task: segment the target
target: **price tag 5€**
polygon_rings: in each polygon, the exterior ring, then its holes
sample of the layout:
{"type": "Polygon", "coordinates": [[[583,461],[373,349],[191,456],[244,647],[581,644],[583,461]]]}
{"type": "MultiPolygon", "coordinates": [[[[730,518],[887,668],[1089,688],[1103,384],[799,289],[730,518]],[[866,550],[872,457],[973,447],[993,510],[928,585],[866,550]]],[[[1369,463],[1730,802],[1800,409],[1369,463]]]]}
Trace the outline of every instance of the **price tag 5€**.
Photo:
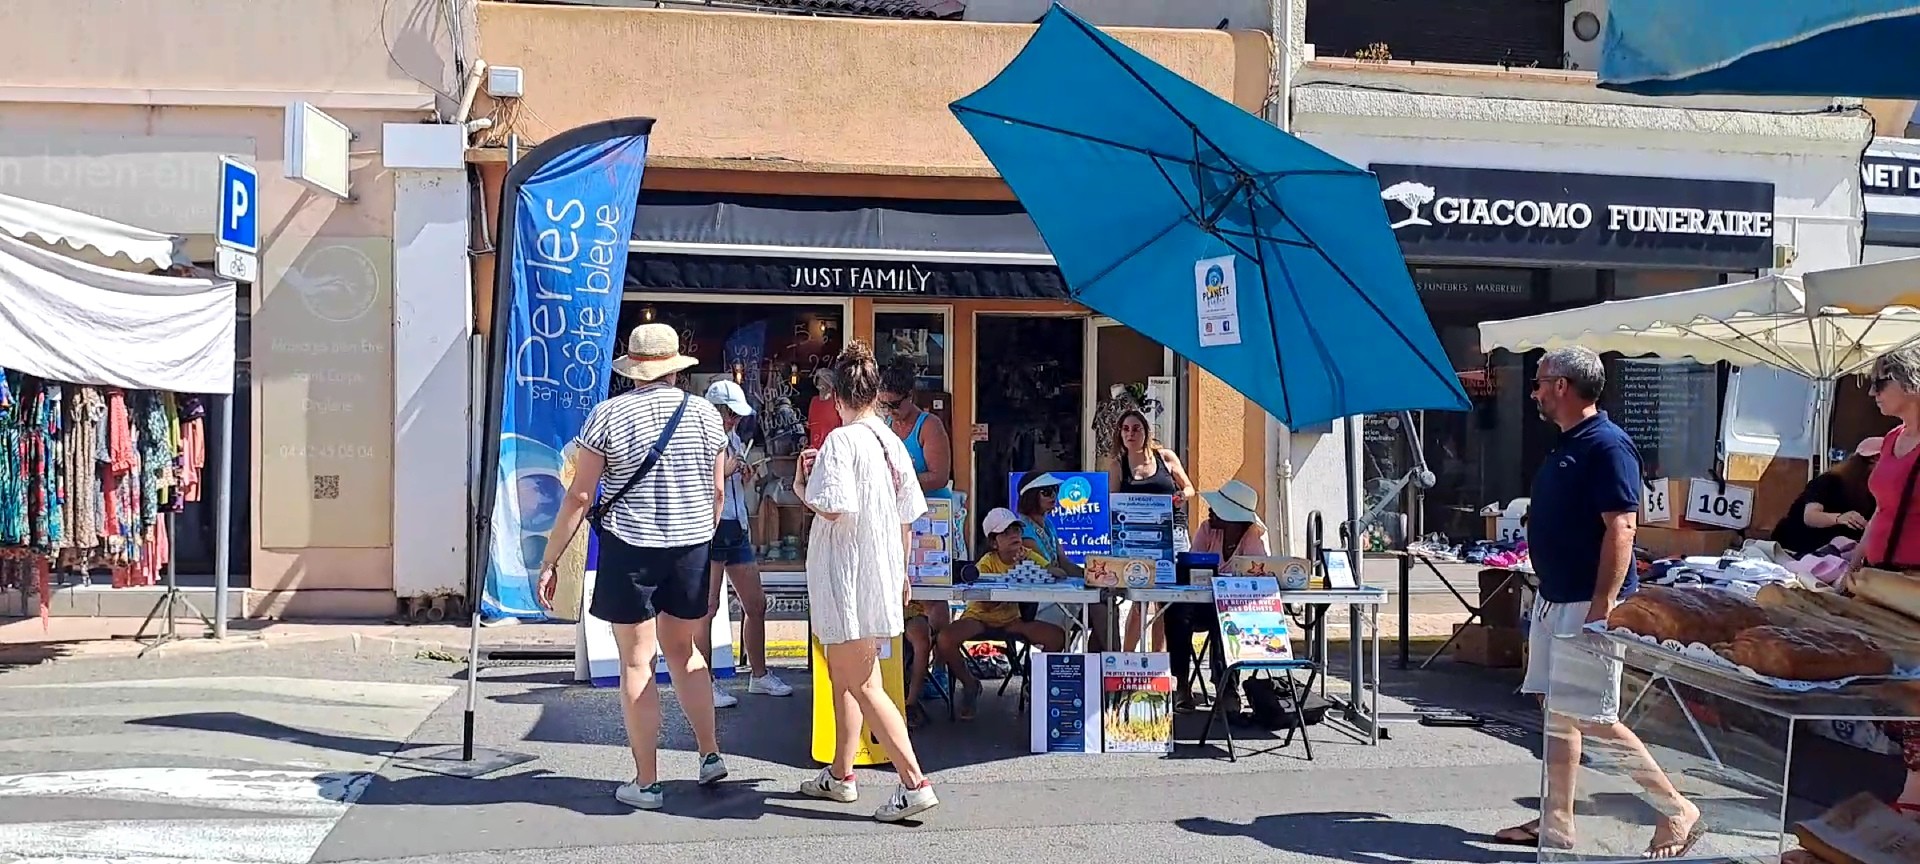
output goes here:
{"type": "Polygon", "coordinates": [[[1691,522],[1737,530],[1748,528],[1752,518],[1753,490],[1731,485],[1723,486],[1715,481],[1695,478],[1689,482],[1684,518],[1691,522]]]}
{"type": "Polygon", "coordinates": [[[1671,484],[1667,478],[1660,478],[1646,482],[1642,491],[1642,502],[1639,520],[1640,524],[1659,524],[1671,522],[1672,517],[1670,494],[1671,484]]]}

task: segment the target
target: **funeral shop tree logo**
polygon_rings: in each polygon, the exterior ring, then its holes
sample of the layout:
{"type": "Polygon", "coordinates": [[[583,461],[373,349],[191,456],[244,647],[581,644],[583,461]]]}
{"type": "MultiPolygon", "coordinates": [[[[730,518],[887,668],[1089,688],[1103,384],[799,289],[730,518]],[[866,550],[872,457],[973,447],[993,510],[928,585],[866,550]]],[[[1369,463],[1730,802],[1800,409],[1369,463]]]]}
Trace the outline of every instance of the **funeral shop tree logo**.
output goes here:
{"type": "Polygon", "coordinates": [[[1421,214],[1421,208],[1431,203],[1436,196],[1436,190],[1431,186],[1413,181],[1403,181],[1389,186],[1380,193],[1383,200],[1399,203],[1409,211],[1406,217],[1391,224],[1390,228],[1394,230],[1410,226],[1430,226],[1434,224],[1421,214]]]}

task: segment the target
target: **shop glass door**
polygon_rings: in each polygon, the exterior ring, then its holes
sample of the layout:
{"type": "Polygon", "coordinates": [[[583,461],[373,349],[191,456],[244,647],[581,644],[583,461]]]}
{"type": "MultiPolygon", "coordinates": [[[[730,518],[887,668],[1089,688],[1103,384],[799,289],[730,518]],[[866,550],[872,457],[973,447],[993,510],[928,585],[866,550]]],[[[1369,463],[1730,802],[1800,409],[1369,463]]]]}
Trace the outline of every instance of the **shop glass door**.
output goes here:
{"type": "Polygon", "coordinates": [[[1099,316],[1088,319],[1085,364],[1087,382],[1083,392],[1083,413],[1092,420],[1085,425],[1082,471],[1104,471],[1115,453],[1114,439],[1119,417],[1128,407],[1139,407],[1152,423],[1155,439],[1185,459],[1178,438],[1178,421],[1182,401],[1175,379],[1175,357],[1172,351],[1111,318],[1099,316]]]}

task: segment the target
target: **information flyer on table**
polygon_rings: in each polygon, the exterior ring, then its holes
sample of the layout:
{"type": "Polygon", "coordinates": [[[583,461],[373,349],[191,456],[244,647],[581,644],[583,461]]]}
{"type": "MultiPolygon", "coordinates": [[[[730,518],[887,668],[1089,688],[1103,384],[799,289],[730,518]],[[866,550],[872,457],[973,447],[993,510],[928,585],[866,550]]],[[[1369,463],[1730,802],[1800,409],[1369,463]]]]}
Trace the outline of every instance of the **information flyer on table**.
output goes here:
{"type": "Polygon", "coordinates": [[[1153,581],[1154,585],[1171,585],[1175,583],[1174,553],[1174,508],[1172,496],[1134,493],[1117,493],[1110,495],[1111,531],[1110,554],[1117,557],[1150,559],[1155,562],[1153,581]]]}

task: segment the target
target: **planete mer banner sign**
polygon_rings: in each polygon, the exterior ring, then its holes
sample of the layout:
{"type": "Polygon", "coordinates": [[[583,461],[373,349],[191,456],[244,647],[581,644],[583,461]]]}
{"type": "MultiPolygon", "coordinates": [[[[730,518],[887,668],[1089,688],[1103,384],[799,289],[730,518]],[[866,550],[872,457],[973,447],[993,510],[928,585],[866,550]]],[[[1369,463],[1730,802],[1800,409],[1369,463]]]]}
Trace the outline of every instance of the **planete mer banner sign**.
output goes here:
{"type": "Polygon", "coordinates": [[[631,231],[653,120],[634,118],[599,123],[566,132],[534,149],[510,170],[505,184],[489,383],[490,404],[482,510],[484,573],[481,613],[490,618],[547,618],[534,596],[537,572],[570,477],[570,445],[591,409],[607,395],[631,231]]]}
{"type": "Polygon", "coordinates": [[[1430,260],[1541,262],[1603,266],[1681,267],[1747,272],[1773,266],[1774,186],[1768,183],[1385,164],[1372,164],[1391,224],[1407,257],[1430,260]]]}

